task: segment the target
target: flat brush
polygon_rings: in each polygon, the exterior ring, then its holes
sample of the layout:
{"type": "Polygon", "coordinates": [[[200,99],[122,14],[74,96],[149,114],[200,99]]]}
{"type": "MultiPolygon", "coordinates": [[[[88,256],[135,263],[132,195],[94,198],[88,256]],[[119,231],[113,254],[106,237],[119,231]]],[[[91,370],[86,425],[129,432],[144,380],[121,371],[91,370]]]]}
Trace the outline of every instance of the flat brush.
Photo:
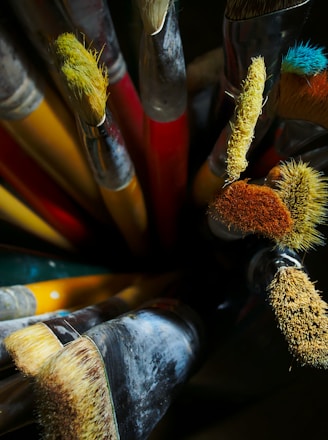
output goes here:
{"type": "Polygon", "coordinates": [[[198,206],[206,206],[220,188],[238,179],[241,173],[246,169],[248,162],[246,157],[251,144],[254,138],[256,125],[259,117],[262,111],[263,99],[263,93],[266,77],[266,68],[263,57],[260,56],[252,59],[248,69],[247,74],[242,83],[242,89],[236,101],[235,110],[233,117],[218,138],[209,156],[197,172],[193,182],[193,199],[198,206]]]}
{"type": "Polygon", "coordinates": [[[253,233],[261,235],[274,241],[278,247],[288,247],[292,249],[305,251],[324,244],[324,236],[317,230],[318,226],[325,223],[327,215],[327,178],[321,173],[300,160],[297,162],[292,159],[273,168],[266,178],[264,186],[241,181],[236,182],[220,192],[210,205],[208,212],[210,228],[215,235],[222,238],[232,229],[233,234],[240,238],[248,233],[253,233]],[[223,235],[221,235],[221,224],[223,224],[223,235]]]}
{"type": "Polygon", "coordinates": [[[155,1],[139,0],[138,5],[143,26],[140,44],[139,59],[139,85],[141,101],[144,109],[144,136],[150,206],[150,211],[154,227],[154,234],[160,247],[166,250],[170,250],[176,245],[179,235],[178,233],[184,207],[186,202],[190,136],[189,129],[189,120],[187,112],[187,93],[186,70],[183,49],[178,20],[173,0],[155,1]]]}
{"type": "Polygon", "coordinates": [[[135,173],[135,169],[127,150],[119,128],[106,107],[108,80],[105,65],[98,66],[99,54],[93,49],[86,49],[82,43],[72,33],[64,33],[53,42],[52,51],[60,76],[75,109],[79,130],[94,177],[98,185],[107,209],[131,250],[134,254],[143,255],[149,250],[148,233],[148,216],[141,186],[135,173]]]}
{"type": "Polygon", "coordinates": [[[39,418],[46,439],[56,438],[75,439],[89,438],[104,439],[146,439],[164,415],[181,388],[198,368],[202,360],[203,336],[203,325],[193,310],[176,300],[160,299],[127,314],[94,327],[66,346],[44,364],[35,379],[39,418]]]}
{"type": "Polygon", "coordinates": [[[65,315],[63,320],[59,317],[50,318],[8,334],[4,341],[4,345],[15,363],[16,367],[25,375],[30,376],[35,376],[47,358],[61,349],[64,345],[78,337],[82,333],[94,326],[98,324],[113,318],[135,308],[147,300],[158,295],[163,295],[174,288],[174,284],[178,279],[178,273],[163,273],[165,274],[141,275],[137,276],[132,284],[121,290],[106,300],[75,311],[65,315]]]}
{"type": "Polygon", "coordinates": [[[45,313],[64,308],[78,307],[91,304],[95,301],[101,301],[116,293],[122,288],[126,286],[136,277],[135,273],[103,273],[101,274],[89,275],[42,281],[23,285],[1,286],[0,291],[0,319],[5,320],[45,313]]]}
{"type": "Polygon", "coordinates": [[[266,293],[270,305],[274,313],[279,328],[288,344],[288,348],[292,356],[300,365],[326,369],[328,365],[328,327],[327,304],[316,289],[314,284],[310,279],[299,257],[288,249],[273,249],[267,248],[256,254],[250,262],[248,275],[249,283],[255,293],[266,293]]]}
{"type": "Polygon", "coordinates": [[[54,310],[56,311],[41,314],[37,315],[33,315],[19,318],[14,318],[0,321],[0,369],[11,368],[13,364],[13,360],[6,348],[4,343],[4,339],[12,333],[27,327],[35,324],[41,321],[46,320],[57,317],[62,317],[69,314],[71,310],[54,310]]]}

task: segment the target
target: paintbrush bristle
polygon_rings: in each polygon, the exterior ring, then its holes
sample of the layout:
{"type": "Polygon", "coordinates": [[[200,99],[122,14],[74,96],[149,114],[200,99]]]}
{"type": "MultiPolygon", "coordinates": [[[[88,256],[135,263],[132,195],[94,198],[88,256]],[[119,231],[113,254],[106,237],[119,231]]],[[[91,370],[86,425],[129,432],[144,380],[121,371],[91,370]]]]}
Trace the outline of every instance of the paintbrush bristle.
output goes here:
{"type": "Polygon", "coordinates": [[[294,7],[306,2],[303,0],[265,0],[267,1],[260,0],[227,0],[225,12],[226,17],[231,20],[243,20],[258,17],[275,12],[294,7]]]}
{"type": "Polygon", "coordinates": [[[281,73],[293,73],[297,75],[314,75],[326,69],[328,65],[328,59],[324,47],[312,44],[309,41],[304,43],[300,42],[289,48],[282,60],[281,67],[281,73]]]}
{"type": "Polygon", "coordinates": [[[263,94],[266,78],[266,70],[263,56],[259,56],[251,59],[251,63],[248,69],[247,75],[242,84],[242,89],[236,100],[236,104],[234,118],[231,122],[231,134],[229,138],[227,148],[226,171],[227,176],[226,183],[230,183],[238,179],[240,175],[247,167],[248,163],[246,157],[248,151],[254,137],[254,132],[257,121],[262,111],[263,98],[263,94]]]}
{"type": "Polygon", "coordinates": [[[166,15],[171,2],[171,0],[137,0],[145,33],[151,35],[153,35],[161,31],[162,28],[165,21],[166,15]]]}
{"type": "Polygon", "coordinates": [[[289,119],[295,119],[306,120],[322,126],[328,129],[328,72],[325,70],[317,74],[305,77],[290,73],[282,73],[279,83],[279,96],[277,108],[277,115],[282,118],[289,119]]]}
{"type": "Polygon", "coordinates": [[[286,340],[290,351],[297,361],[304,365],[320,368],[328,368],[328,327],[327,304],[322,298],[305,272],[295,267],[280,267],[268,287],[268,298],[276,317],[278,325],[286,340]]]}
{"type": "Polygon", "coordinates": [[[88,49],[71,33],[63,33],[52,43],[52,52],[54,61],[72,104],[74,109],[84,122],[93,126],[99,125],[103,120],[105,116],[107,95],[108,81],[107,69],[103,65],[99,65],[99,59],[100,53],[93,49],[88,49]]]}
{"type": "Polygon", "coordinates": [[[115,415],[112,404],[107,377],[102,358],[94,343],[88,338],[82,336],[67,345],[59,352],[48,360],[42,367],[36,377],[36,392],[40,403],[38,407],[40,424],[44,431],[43,438],[47,440],[62,438],[67,440],[86,439],[92,439],[103,440],[107,439],[118,440],[115,415]]]}
{"type": "Polygon", "coordinates": [[[300,250],[305,251],[315,247],[315,246],[324,244],[324,236],[317,230],[317,226],[326,223],[327,217],[328,189],[328,179],[320,172],[314,169],[307,164],[300,161],[290,160],[279,165],[278,169],[280,174],[277,179],[277,167],[275,167],[275,179],[271,180],[275,186],[275,190],[283,202],[287,207],[293,220],[293,229],[275,241],[280,248],[289,247],[295,250],[300,250]]]}
{"type": "Polygon", "coordinates": [[[210,203],[208,213],[211,218],[224,224],[228,229],[237,230],[244,234],[252,233],[261,235],[271,239],[283,236],[292,229],[293,223],[289,211],[272,188],[253,184],[248,184],[247,181],[241,180],[231,184],[218,192],[214,200],[210,203]]]}
{"type": "Polygon", "coordinates": [[[38,323],[16,331],[7,336],[4,340],[5,347],[11,356],[17,368],[26,376],[35,376],[45,360],[62,348],[62,345],[48,327],[42,323],[38,323]]]}

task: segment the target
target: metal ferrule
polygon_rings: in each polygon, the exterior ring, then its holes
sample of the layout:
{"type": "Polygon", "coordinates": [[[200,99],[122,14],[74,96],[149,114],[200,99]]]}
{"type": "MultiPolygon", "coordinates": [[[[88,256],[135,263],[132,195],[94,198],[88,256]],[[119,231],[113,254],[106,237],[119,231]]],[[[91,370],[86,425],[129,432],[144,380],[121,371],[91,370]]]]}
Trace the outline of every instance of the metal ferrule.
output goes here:
{"type": "Polygon", "coordinates": [[[250,19],[244,20],[230,20],[225,17],[223,21],[224,61],[224,65],[227,90],[233,94],[239,91],[241,82],[247,76],[247,71],[251,58],[260,55],[264,57],[267,71],[267,80],[264,95],[267,95],[279,78],[282,58],[290,46],[295,44],[295,41],[298,37],[309,12],[311,0],[306,1],[293,7],[250,19]]]}
{"type": "Polygon", "coordinates": [[[101,186],[111,190],[119,190],[125,187],[129,184],[135,173],[134,167],[126,148],[124,141],[120,132],[110,115],[107,115],[104,122],[97,127],[93,127],[78,119],[78,126],[83,143],[87,151],[87,156],[97,182],[101,186]]]}
{"type": "Polygon", "coordinates": [[[185,111],[187,103],[186,71],[185,62],[181,38],[173,1],[167,13],[163,27],[160,32],[153,35],[147,35],[143,33],[141,39],[139,70],[140,95],[146,114],[151,118],[160,122],[166,122],[177,119],[185,111]]]}
{"type": "Polygon", "coordinates": [[[299,254],[288,248],[280,249],[277,247],[263,247],[254,254],[249,263],[247,271],[247,283],[252,293],[259,294],[265,294],[268,286],[277,272],[279,268],[284,267],[296,267],[294,268],[305,270],[303,266],[299,254]]]}

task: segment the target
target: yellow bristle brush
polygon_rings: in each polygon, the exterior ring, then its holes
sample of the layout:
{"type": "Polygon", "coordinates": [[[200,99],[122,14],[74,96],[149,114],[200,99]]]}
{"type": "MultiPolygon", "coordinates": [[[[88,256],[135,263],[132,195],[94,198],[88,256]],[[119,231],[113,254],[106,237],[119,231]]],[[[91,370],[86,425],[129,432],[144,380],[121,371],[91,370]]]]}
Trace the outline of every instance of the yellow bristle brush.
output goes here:
{"type": "Polygon", "coordinates": [[[237,96],[234,116],[227,126],[220,135],[211,153],[196,175],[193,184],[193,196],[197,205],[204,206],[211,200],[217,191],[225,185],[237,180],[246,168],[248,164],[246,156],[254,137],[256,124],[262,111],[263,101],[263,94],[266,78],[266,70],[263,56],[253,57],[250,64],[247,75],[242,84],[242,89],[238,97],[237,96]]]}
{"type": "Polygon", "coordinates": [[[79,132],[96,181],[98,185],[108,211],[121,232],[132,252],[138,255],[145,255],[149,249],[148,234],[148,216],[142,190],[131,159],[126,148],[122,135],[106,104],[108,93],[108,78],[106,69],[98,63],[100,54],[91,48],[87,49],[72,33],[63,33],[52,43],[52,54],[61,79],[76,112],[79,132]]]}
{"type": "Polygon", "coordinates": [[[328,190],[328,178],[321,172],[316,170],[304,162],[291,159],[273,168],[267,177],[266,184],[273,187],[276,192],[288,209],[293,220],[293,226],[291,230],[275,241],[279,247],[289,247],[296,250],[305,251],[309,250],[318,245],[324,245],[324,237],[317,229],[318,225],[325,224],[327,218],[328,190]]]}

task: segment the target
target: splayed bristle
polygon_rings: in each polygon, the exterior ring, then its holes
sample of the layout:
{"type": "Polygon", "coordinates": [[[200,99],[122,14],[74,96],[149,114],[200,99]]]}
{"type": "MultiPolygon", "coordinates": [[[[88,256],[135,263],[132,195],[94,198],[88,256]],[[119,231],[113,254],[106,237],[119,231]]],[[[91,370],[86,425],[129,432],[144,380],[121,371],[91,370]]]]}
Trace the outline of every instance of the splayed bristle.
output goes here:
{"type": "Polygon", "coordinates": [[[171,0],[137,0],[144,28],[145,34],[153,35],[161,31],[162,28],[165,21],[166,15],[171,2],[171,0]]]}
{"type": "Polygon", "coordinates": [[[327,219],[328,191],[328,179],[320,172],[314,169],[307,164],[300,161],[291,160],[283,163],[279,166],[281,175],[275,182],[276,189],[275,190],[283,202],[287,207],[293,220],[293,230],[287,233],[277,241],[278,247],[289,247],[296,250],[306,251],[318,245],[324,245],[324,236],[316,229],[320,224],[325,224],[327,219]]]}
{"type": "Polygon", "coordinates": [[[228,19],[233,20],[243,20],[257,17],[261,16],[286,9],[292,8],[304,3],[307,3],[307,1],[301,0],[269,0],[265,1],[261,0],[227,0],[225,15],[228,19]]]}
{"type": "Polygon", "coordinates": [[[102,358],[95,344],[88,337],[82,337],[68,344],[59,352],[43,365],[36,378],[36,390],[38,401],[39,421],[44,431],[43,438],[47,440],[60,438],[68,440],[85,439],[110,440],[118,440],[115,417],[107,381],[107,377],[102,358]]]}
{"type": "Polygon", "coordinates": [[[251,63],[248,69],[247,75],[242,84],[242,90],[236,100],[234,119],[231,123],[231,134],[228,141],[227,149],[226,170],[227,176],[226,183],[230,183],[238,179],[240,175],[246,168],[248,164],[246,156],[254,136],[254,132],[257,121],[262,111],[263,94],[266,78],[266,70],[263,56],[251,58],[251,63]]]}
{"type": "Polygon", "coordinates": [[[278,323],[278,326],[286,339],[290,352],[300,364],[318,368],[328,368],[328,327],[327,304],[323,300],[311,281],[305,272],[295,267],[283,267],[278,270],[268,288],[268,297],[278,323]]]}
{"type": "Polygon", "coordinates": [[[41,323],[37,323],[14,332],[7,336],[4,341],[6,349],[11,356],[17,368],[26,376],[35,376],[38,372],[42,364],[52,355],[62,348],[62,345],[57,338],[45,324],[41,323]]]}
{"type": "Polygon", "coordinates": [[[88,49],[71,33],[63,33],[52,43],[52,53],[61,78],[70,98],[73,107],[82,120],[91,125],[96,126],[101,123],[105,115],[107,95],[108,79],[107,70],[103,65],[99,65],[99,58],[100,54],[95,50],[90,48],[88,49]]]}
{"type": "Polygon", "coordinates": [[[247,181],[242,180],[233,183],[219,192],[213,202],[210,204],[208,213],[213,220],[222,222],[226,226],[240,231],[245,234],[250,233],[258,234],[272,239],[283,236],[292,229],[293,223],[288,210],[277,195],[274,190],[268,187],[252,184],[248,184],[247,181]]]}
{"type": "Polygon", "coordinates": [[[277,108],[277,115],[282,118],[306,120],[322,126],[328,129],[328,72],[325,70],[315,75],[305,77],[290,73],[282,73],[279,84],[279,96],[277,108]]]}
{"type": "Polygon", "coordinates": [[[328,60],[325,48],[317,45],[311,44],[309,41],[305,43],[300,42],[289,48],[286,54],[282,59],[281,70],[282,73],[293,73],[299,75],[315,75],[327,68],[328,64],[328,60]]]}

